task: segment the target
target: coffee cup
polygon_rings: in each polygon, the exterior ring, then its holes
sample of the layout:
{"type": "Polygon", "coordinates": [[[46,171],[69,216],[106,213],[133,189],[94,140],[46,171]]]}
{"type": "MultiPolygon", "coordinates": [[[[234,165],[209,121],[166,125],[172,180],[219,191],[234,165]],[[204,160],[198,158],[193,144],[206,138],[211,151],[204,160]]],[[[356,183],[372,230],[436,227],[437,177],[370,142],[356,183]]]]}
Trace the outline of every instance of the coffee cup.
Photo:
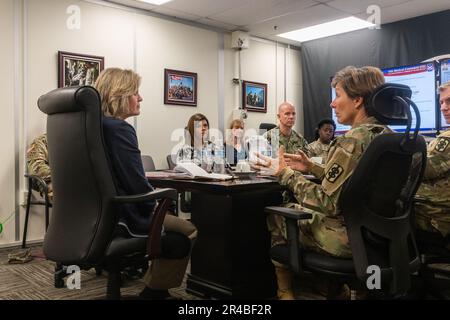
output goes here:
{"type": "Polygon", "coordinates": [[[241,160],[237,163],[236,167],[236,171],[239,172],[250,172],[251,170],[250,164],[247,161],[241,160]]]}

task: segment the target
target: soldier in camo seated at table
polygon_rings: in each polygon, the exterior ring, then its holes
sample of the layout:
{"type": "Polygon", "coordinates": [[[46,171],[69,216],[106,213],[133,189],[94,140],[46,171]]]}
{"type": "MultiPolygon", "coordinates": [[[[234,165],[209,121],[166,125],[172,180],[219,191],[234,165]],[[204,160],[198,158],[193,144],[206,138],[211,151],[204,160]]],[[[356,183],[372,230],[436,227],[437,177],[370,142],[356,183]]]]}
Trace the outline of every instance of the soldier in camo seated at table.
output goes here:
{"type": "MultiPolygon", "coordinates": [[[[278,177],[279,183],[289,189],[295,197],[294,202],[283,204],[287,207],[293,207],[303,211],[312,213],[313,217],[309,220],[303,220],[299,224],[302,246],[316,251],[334,256],[347,258],[352,256],[343,216],[337,209],[337,203],[342,187],[352,174],[367,147],[376,136],[391,131],[385,124],[381,123],[372,115],[368,105],[369,98],[373,91],[385,82],[384,76],[380,69],[373,67],[347,67],[337,72],[331,84],[336,88],[336,97],[331,104],[336,113],[339,123],[353,126],[346,134],[335,139],[332,143],[325,165],[313,163],[303,151],[298,154],[284,154],[283,148],[280,149],[278,159],[274,159],[260,155],[256,167],[278,177]],[[302,172],[312,173],[323,182],[318,184],[308,180],[303,176],[302,172]]],[[[279,299],[294,299],[291,281],[292,277],[291,272],[286,266],[273,261],[277,278],[279,299]]],[[[272,246],[287,243],[285,222],[283,217],[276,215],[268,215],[268,227],[271,234],[272,246]]]]}
{"type": "MultiPolygon", "coordinates": [[[[33,141],[27,151],[27,160],[28,174],[37,176],[43,179],[46,183],[48,187],[48,192],[49,200],[52,201],[53,197],[53,192],[51,180],[51,172],[49,164],[48,151],[47,136],[46,132],[33,141]]],[[[41,190],[41,194],[44,192],[41,190]]]]}
{"type": "MultiPolygon", "coordinates": [[[[444,238],[450,234],[450,130],[446,130],[429,144],[427,154],[427,162],[426,169],[422,183],[416,195],[415,210],[415,214],[416,224],[419,229],[429,232],[440,233],[444,238]]],[[[440,95],[440,105],[442,114],[445,119],[447,124],[450,124],[450,81],[439,87],[440,95]]]]}

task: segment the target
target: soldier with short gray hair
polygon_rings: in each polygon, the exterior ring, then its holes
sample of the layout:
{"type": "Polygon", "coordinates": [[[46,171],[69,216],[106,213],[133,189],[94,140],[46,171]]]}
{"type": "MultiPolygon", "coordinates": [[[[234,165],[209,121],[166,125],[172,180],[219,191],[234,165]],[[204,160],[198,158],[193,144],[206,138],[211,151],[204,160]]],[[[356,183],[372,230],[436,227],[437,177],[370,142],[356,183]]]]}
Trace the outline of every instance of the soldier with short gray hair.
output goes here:
{"type": "Polygon", "coordinates": [[[287,153],[298,153],[299,151],[303,151],[309,156],[310,151],[307,140],[301,135],[296,132],[293,128],[295,124],[296,116],[296,111],[294,106],[288,102],[283,102],[278,107],[277,115],[279,123],[278,126],[268,131],[263,135],[272,146],[274,155],[277,154],[279,146],[283,146],[287,153]]]}

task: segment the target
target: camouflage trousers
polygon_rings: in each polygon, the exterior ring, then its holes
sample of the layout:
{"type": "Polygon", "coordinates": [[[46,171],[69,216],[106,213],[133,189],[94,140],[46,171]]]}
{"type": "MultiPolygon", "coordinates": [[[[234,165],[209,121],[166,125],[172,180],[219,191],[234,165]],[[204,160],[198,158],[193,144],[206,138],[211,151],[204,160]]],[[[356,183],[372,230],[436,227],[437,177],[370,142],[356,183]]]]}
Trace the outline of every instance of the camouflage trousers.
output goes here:
{"type": "MultiPolygon", "coordinates": [[[[285,207],[294,208],[298,210],[312,214],[312,219],[298,221],[299,235],[299,241],[302,247],[324,254],[340,257],[351,257],[351,251],[346,229],[343,223],[342,217],[337,217],[327,216],[322,213],[305,208],[296,203],[290,202],[282,204],[285,207]]],[[[268,229],[271,235],[271,246],[287,243],[286,225],[284,217],[270,213],[267,218],[268,229]]]]}
{"type": "Polygon", "coordinates": [[[440,206],[436,204],[431,204],[420,202],[415,203],[415,218],[416,226],[420,229],[429,232],[440,232],[444,238],[450,233],[450,208],[445,206],[440,206]]]}

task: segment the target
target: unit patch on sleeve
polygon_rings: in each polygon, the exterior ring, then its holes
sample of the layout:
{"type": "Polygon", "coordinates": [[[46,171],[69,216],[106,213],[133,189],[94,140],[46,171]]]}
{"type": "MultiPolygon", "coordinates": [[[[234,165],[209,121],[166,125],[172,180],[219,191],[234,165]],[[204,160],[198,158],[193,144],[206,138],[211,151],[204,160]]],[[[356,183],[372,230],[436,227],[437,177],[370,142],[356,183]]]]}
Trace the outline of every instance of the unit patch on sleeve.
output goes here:
{"type": "Polygon", "coordinates": [[[344,171],[344,169],[339,164],[335,163],[334,163],[325,175],[327,180],[331,183],[334,183],[344,171]]]}
{"type": "Polygon", "coordinates": [[[450,140],[444,138],[440,138],[437,143],[435,147],[435,150],[438,152],[444,152],[447,148],[450,143],[450,140]]]}

